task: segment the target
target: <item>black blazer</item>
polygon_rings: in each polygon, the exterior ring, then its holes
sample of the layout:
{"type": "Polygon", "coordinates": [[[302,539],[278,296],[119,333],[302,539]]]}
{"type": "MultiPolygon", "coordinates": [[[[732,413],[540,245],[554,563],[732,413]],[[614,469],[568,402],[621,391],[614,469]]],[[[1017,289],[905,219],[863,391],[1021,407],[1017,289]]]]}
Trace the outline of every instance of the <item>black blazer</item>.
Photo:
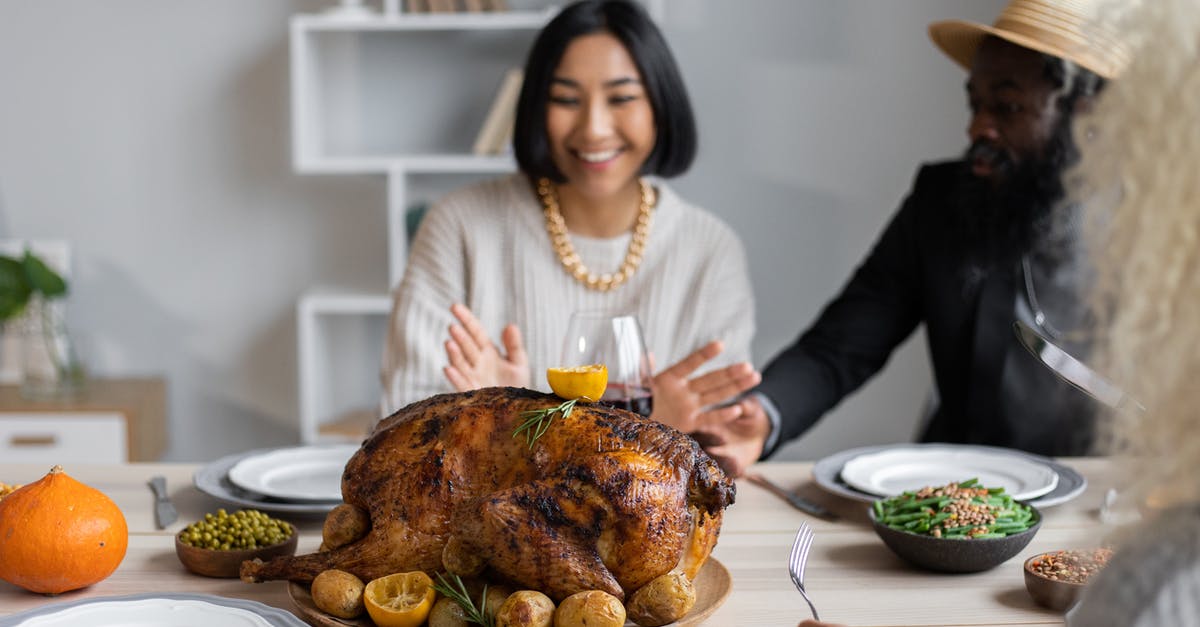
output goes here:
{"type": "Polygon", "coordinates": [[[1091,400],[1056,377],[1018,344],[1011,326],[1024,291],[1019,262],[982,267],[971,259],[951,213],[971,210],[954,205],[952,192],[959,177],[967,175],[964,163],[958,161],[923,166],[904,204],[839,295],[827,305],[815,323],[766,367],[758,391],[770,397],[783,417],[779,444],[799,436],[825,413],[881,369],[895,348],[924,322],[940,404],[925,427],[921,440],[1005,446],[1048,455],[1075,455],[1089,452],[1095,406],[1091,400]]]}

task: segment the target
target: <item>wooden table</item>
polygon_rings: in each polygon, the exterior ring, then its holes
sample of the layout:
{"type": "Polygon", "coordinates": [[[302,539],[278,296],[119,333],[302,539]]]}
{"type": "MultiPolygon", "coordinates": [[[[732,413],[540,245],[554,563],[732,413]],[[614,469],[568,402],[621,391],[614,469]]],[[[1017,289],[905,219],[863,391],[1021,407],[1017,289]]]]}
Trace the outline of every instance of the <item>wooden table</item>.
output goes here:
{"type": "MultiPolygon", "coordinates": [[[[754,469],[843,515],[842,521],[824,522],[786,506],[783,501],[746,481],[738,481],[737,502],[728,511],[714,556],[730,569],[735,586],[731,595],[706,624],[718,626],[794,626],[809,610],[787,576],[786,557],[799,522],[808,521],[817,532],[805,577],[809,593],[824,619],[852,625],[1062,625],[1062,615],[1035,606],[1024,589],[1021,567],[1024,558],[1045,550],[1094,546],[1105,529],[1096,516],[1103,491],[1113,483],[1113,472],[1107,460],[1084,458],[1063,460],[1089,478],[1088,490],[1071,502],[1045,510],[1043,527],[1023,553],[992,571],[957,576],[916,571],[894,556],[881,542],[867,523],[864,504],[826,493],[812,483],[810,463],[764,463],[754,469]]],[[[234,579],[211,579],[187,574],[175,557],[172,536],[186,524],[224,505],[193,488],[190,482],[197,464],[133,464],[67,467],[72,476],[107,493],[125,511],[130,531],[129,551],[114,575],[90,588],[48,599],[0,581],[0,616],[50,603],[94,596],[121,595],[154,591],[204,593],[255,600],[294,611],[283,581],[249,585],[234,579]],[[165,475],[181,519],[163,531],[154,528],[151,493],[145,482],[154,474],[165,475]]],[[[25,483],[43,476],[49,467],[0,463],[0,482],[25,483]]],[[[320,542],[320,519],[294,520],[300,529],[299,553],[315,551],[320,542]]]]}

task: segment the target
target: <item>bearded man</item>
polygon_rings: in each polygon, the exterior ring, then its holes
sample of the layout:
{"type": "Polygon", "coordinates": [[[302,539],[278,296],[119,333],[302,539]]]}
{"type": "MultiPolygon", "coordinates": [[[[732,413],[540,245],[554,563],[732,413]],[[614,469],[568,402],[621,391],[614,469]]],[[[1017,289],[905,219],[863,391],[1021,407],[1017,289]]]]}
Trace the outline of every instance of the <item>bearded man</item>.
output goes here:
{"type": "Polygon", "coordinates": [[[923,166],[907,199],[842,291],[801,336],[766,367],[757,393],[740,400],[741,414],[732,420],[686,425],[721,464],[735,475],[801,433],[881,369],[891,354],[921,323],[925,325],[938,398],[920,439],[927,441],[986,444],[1057,456],[1084,454],[1091,444],[1094,407],[1090,399],[1061,381],[1018,344],[1011,326],[1018,318],[1072,348],[1067,331],[1080,328],[1082,307],[1075,291],[1081,273],[1065,216],[1063,173],[1079,156],[1071,125],[1122,64],[1120,50],[1088,15],[1086,2],[1055,0],[1013,0],[993,27],[956,21],[931,24],[930,37],[950,57],[971,72],[965,86],[972,117],[968,129],[970,145],[963,159],[923,166]]]}

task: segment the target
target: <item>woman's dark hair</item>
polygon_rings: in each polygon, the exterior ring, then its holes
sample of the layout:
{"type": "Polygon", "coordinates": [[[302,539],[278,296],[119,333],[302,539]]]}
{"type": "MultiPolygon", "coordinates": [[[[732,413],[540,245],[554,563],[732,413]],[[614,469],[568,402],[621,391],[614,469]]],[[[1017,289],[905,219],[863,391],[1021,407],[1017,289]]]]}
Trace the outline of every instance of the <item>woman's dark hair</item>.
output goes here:
{"type": "Polygon", "coordinates": [[[641,6],[627,0],[584,0],[566,7],[542,29],[529,53],[515,118],[513,143],[516,160],[522,170],[532,178],[546,177],[560,183],[566,180],[553,161],[546,130],[547,104],[552,77],[566,49],[576,37],[599,32],[611,33],[624,45],[639,70],[653,112],[657,134],[654,148],[642,167],[642,173],[670,177],[681,174],[689,168],[696,153],[697,135],[693,113],[681,75],[664,37],[641,6]]]}

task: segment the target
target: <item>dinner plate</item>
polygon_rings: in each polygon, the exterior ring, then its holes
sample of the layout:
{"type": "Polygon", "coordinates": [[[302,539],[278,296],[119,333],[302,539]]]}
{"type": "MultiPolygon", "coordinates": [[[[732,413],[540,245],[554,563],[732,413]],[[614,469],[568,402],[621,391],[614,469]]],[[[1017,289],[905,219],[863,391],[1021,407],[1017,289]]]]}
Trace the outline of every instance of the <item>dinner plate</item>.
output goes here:
{"type": "Polygon", "coordinates": [[[939,486],[976,477],[980,486],[1003,488],[1013,499],[1026,501],[1050,492],[1057,485],[1058,474],[1045,464],[1005,452],[971,448],[920,447],[898,447],[872,453],[863,454],[846,461],[840,472],[842,480],[859,491],[884,497],[896,496],[906,491],[914,491],[927,486],[939,486]]]}
{"type": "MultiPolygon", "coordinates": [[[[693,582],[696,593],[696,601],[689,613],[678,622],[672,623],[667,627],[689,627],[698,626],[722,605],[732,590],[732,578],[726,567],[711,556],[701,568],[693,582]]],[[[375,625],[365,614],[358,619],[341,619],[325,613],[314,605],[310,592],[309,587],[295,582],[288,582],[288,593],[301,616],[312,625],[319,627],[370,627],[375,625]]],[[[626,625],[636,627],[635,623],[627,622],[626,625]]]]}
{"type": "Polygon", "coordinates": [[[81,625],[92,627],[205,627],[212,625],[227,627],[304,627],[305,623],[289,612],[254,601],[200,594],[180,593],[150,593],[124,596],[96,597],[46,605],[6,617],[0,617],[0,627],[73,627],[81,625]]]}
{"type": "Polygon", "coordinates": [[[229,481],[228,472],[240,460],[250,456],[267,452],[274,449],[258,449],[223,457],[198,469],[193,476],[193,485],[200,491],[228,504],[269,512],[287,514],[294,516],[324,516],[339,503],[330,501],[312,502],[295,502],[262,495],[242,488],[229,481]]]}
{"type": "Polygon", "coordinates": [[[937,448],[957,450],[966,449],[981,451],[999,452],[1015,457],[1032,460],[1045,465],[1054,470],[1058,476],[1058,483],[1051,491],[1027,502],[1042,509],[1070,501],[1083,492],[1087,485],[1086,479],[1071,467],[1043,456],[1010,449],[973,445],[935,444],[889,444],[848,449],[828,456],[816,462],[812,470],[814,482],[823,489],[834,494],[862,502],[870,502],[877,500],[879,496],[858,490],[843,481],[840,474],[844,465],[858,456],[902,448],[937,448]]]}
{"type": "Polygon", "coordinates": [[[305,446],[275,449],[247,456],[241,459],[228,470],[229,481],[235,485],[258,494],[287,501],[327,501],[338,502],[342,500],[341,479],[346,464],[352,455],[359,449],[359,445],[340,445],[305,446]]]}

